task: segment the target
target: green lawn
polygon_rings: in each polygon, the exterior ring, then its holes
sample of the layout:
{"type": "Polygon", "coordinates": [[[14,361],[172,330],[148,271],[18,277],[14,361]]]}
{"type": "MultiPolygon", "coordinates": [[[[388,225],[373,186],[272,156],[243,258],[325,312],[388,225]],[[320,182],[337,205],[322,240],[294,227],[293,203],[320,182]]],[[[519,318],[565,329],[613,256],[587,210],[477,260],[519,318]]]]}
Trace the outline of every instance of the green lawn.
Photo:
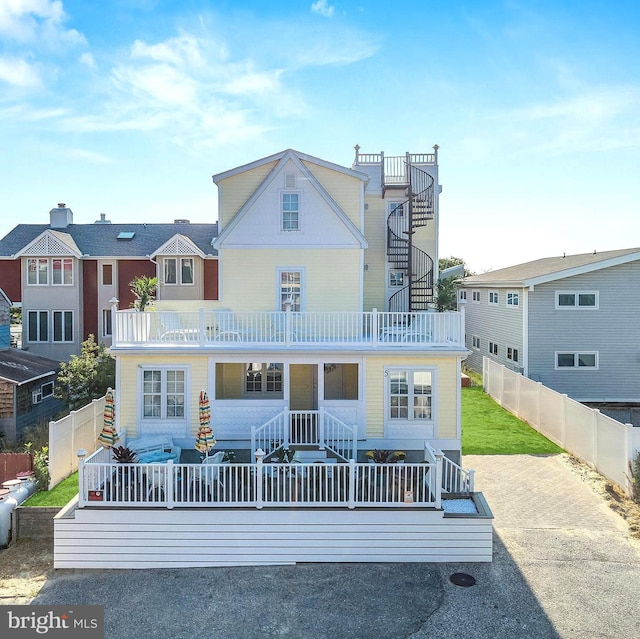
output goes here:
{"type": "Polygon", "coordinates": [[[564,452],[562,449],[501,407],[488,395],[484,393],[480,385],[462,389],[462,452],[467,455],[476,454],[547,454],[564,452]]]}
{"type": "Polygon", "coordinates": [[[78,492],[78,475],[76,471],[57,485],[50,491],[42,491],[35,494],[23,503],[24,506],[35,506],[64,507],[78,492]]]}

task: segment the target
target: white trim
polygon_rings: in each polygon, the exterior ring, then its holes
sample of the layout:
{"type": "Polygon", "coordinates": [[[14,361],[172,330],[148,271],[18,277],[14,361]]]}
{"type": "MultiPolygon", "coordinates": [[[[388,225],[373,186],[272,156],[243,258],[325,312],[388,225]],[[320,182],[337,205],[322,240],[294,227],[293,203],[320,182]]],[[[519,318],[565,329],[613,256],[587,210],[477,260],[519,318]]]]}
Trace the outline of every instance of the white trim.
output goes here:
{"type": "MultiPolygon", "coordinates": [[[[411,365],[407,366],[395,365],[383,365],[384,401],[384,415],[383,420],[385,437],[397,438],[398,434],[393,435],[393,431],[409,431],[414,429],[416,438],[423,437],[427,439],[432,439],[436,429],[436,419],[438,407],[438,368],[434,366],[427,366],[411,365]],[[406,419],[390,418],[390,372],[405,372],[409,373],[420,372],[427,372],[431,374],[431,391],[430,395],[431,401],[431,417],[427,419],[413,419],[413,402],[409,402],[406,419]]],[[[409,382],[409,391],[408,396],[409,400],[414,398],[412,378],[409,382]]]]}
{"type": "Polygon", "coordinates": [[[275,309],[278,311],[282,310],[282,300],[281,293],[282,295],[281,277],[282,273],[293,272],[300,272],[300,290],[299,294],[300,298],[300,308],[298,312],[304,312],[306,307],[305,291],[306,277],[305,267],[301,267],[299,266],[295,267],[276,267],[276,302],[275,309]]]}
{"type": "Polygon", "coordinates": [[[509,308],[519,308],[520,304],[520,291],[506,291],[505,296],[506,306],[509,308]],[[509,296],[511,296],[511,303],[509,296]],[[514,302],[515,299],[515,304],[514,302]]]}
{"type": "Polygon", "coordinates": [[[488,293],[488,305],[493,306],[498,306],[499,304],[499,292],[496,290],[489,290],[488,293]]]}
{"type": "Polygon", "coordinates": [[[471,299],[471,303],[474,304],[479,304],[481,301],[481,293],[480,289],[471,289],[471,294],[472,292],[471,299]]]}
{"type": "Polygon", "coordinates": [[[555,300],[555,310],[599,310],[599,290],[557,290],[554,292],[555,300]],[[595,305],[579,305],[579,297],[582,295],[593,295],[595,298],[595,305]],[[560,295],[573,295],[575,298],[575,303],[572,305],[559,305],[559,299],[560,295]]]}
{"type": "Polygon", "coordinates": [[[191,366],[187,364],[161,365],[150,363],[138,365],[137,381],[138,385],[137,404],[137,436],[141,436],[139,431],[144,430],[147,434],[156,427],[163,433],[173,429],[180,436],[189,436],[191,419],[191,366]],[[184,371],[184,416],[180,418],[168,418],[162,416],[166,411],[166,371],[184,371]],[[161,413],[160,417],[144,417],[144,371],[161,371],[161,413]]]}

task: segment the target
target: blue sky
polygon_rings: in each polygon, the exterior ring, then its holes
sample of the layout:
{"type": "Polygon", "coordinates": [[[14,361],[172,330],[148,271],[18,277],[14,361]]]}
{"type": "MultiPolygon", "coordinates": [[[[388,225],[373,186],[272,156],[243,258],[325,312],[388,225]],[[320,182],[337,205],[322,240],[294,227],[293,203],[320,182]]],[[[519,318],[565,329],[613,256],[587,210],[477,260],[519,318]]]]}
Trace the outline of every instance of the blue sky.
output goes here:
{"type": "Polygon", "coordinates": [[[73,208],[75,223],[91,223],[104,213],[114,222],[164,222],[183,217],[198,222],[217,220],[217,194],[211,175],[290,147],[350,167],[356,142],[363,152],[425,153],[438,143],[441,183],[441,256],[462,256],[473,271],[481,272],[545,256],[640,246],[640,3],[587,1],[453,1],[410,0],[401,4],[370,0],[199,1],[127,0],[0,0],[0,187],[4,198],[0,237],[18,223],[47,223],[49,210],[59,201],[73,208]]]}

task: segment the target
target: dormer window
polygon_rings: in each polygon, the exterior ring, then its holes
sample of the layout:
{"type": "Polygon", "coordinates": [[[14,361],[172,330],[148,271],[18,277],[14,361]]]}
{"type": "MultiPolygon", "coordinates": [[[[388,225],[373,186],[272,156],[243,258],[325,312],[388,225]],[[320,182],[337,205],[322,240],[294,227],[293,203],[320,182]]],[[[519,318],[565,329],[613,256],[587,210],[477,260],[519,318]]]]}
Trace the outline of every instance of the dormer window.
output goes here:
{"type": "Polygon", "coordinates": [[[282,231],[299,231],[299,193],[282,193],[282,231]]]}
{"type": "Polygon", "coordinates": [[[164,284],[173,285],[179,284],[186,285],[190,285],[194,283],[194,258],[164,258],[164,284]]]}

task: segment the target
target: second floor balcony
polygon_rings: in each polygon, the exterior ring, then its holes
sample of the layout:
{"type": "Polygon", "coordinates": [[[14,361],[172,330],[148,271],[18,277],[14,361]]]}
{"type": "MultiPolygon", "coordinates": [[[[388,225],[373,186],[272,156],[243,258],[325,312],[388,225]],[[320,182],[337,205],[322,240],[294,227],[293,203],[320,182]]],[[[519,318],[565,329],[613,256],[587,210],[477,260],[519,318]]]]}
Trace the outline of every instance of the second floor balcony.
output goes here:
{"type": "Polygon", "coordinates": [[[464,348],[464,315],[460,312],[446,312],[442,313],[424,312],[414,313],[369,311],[365,312],[234,312],[227,310],[200,309],[199,311],[113,311],[113,348],[174,347],[224,349],[261,348],[279,350],[285,348],[356,348],[360,349],[379,348],[464,348]]]}

